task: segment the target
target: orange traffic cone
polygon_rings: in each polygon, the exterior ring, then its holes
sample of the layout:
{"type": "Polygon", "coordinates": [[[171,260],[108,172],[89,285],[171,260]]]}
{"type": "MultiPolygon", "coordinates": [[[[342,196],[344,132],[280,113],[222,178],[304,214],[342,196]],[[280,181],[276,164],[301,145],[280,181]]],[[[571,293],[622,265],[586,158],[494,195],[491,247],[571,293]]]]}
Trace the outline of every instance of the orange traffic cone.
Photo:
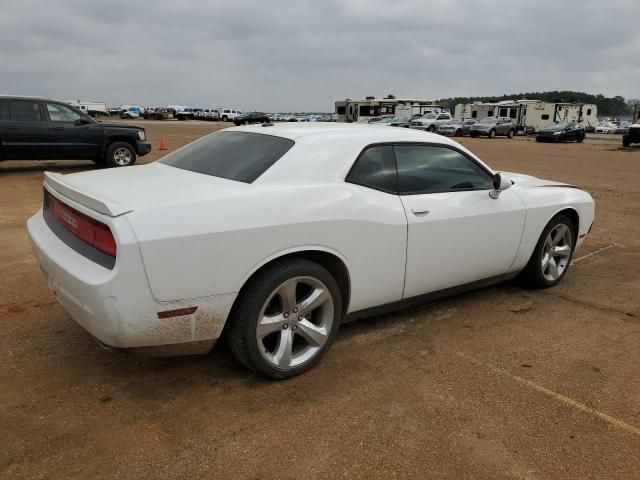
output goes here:
{"type": "Polygon", "coordinates": [[[168,149],[165,142],[164,137],[161,137],[160,139],[160,143],[158,151],[159,150],[168,150],[168,149]]]}

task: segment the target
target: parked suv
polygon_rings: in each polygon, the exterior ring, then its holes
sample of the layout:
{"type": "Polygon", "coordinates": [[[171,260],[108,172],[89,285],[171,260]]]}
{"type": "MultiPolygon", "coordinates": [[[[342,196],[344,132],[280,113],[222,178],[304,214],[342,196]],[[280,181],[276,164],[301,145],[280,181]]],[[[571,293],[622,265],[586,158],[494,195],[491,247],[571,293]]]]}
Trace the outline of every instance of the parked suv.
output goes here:
{"type": "Polygon", "coordinates": [[[236,118],[242,115],[242,112],[237,110],[229,109],[225,108],[220,111],[220,118],[222,122],[232,121],[236,118]]]}
{"type": "Polygon", "coordinates": [[[486,136],[489,138],[494,138],[498,135],[506,136],[511,139],[515,134],[515,127],[510,118],[504,117],[487,117],[470,127],[470,136],[474,138],[478,136],[486,136]]]}
{"type": "Polygon", "coordinates": [[[623,136],[623,147],[629,147],[633,143],[640,143],[640,121],[631,125],[625,129],[623,136]]]}
{"type": "Polygon", "coordinates": [[[244,114],[237,117],[233,120],[234,124],[238,126],[240,125],[256,123],[269,123],[270,119],[266,113],[260,112],[250,112],[244,114]]]}
{"type": "Polygon", "coordinates": [[[411,121],[410,128],[415,129],[426,130],[430,132],[435,132],[438,126],[449,122],[453,119],[449,113],[440,112],[442,113],[429,113],[423,116],[418,118],[411,121]]]}
{"type": "Polygon", "coordinates": [[[145,128],[120,122],[100,122],[64,102],[32,97],[0,97],[0,160],[18,160],[22,159],[37,160],[79,160],[89,160],[112,167],[127,166],[135,163],[137,156],[143,156],[151,151],[151,145],[146,142],[145,128]]]}

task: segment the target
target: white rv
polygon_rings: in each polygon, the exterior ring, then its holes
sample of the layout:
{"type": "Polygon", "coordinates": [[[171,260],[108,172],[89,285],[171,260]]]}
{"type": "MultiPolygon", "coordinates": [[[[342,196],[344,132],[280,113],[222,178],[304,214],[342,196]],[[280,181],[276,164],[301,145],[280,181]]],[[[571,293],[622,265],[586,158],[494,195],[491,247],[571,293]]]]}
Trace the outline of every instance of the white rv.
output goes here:
{"type": "Polygon", "coordinates": [[[105,102],[91,102],[76,100],[68,100],[67,102],[68,104],[77,108],[91,116],[95,117],[98,116],[109,116],[110,112],[105,102]]]}
{"type": "Polygon", "coordinates": [[[404,99],[388,98],[378,99],[374,97],[368,97],[363,100],[358,100],[348,99],[335,102],[335,113],[338,122],[360,122],[367,123],[371,118],[378,117],[409,117],[415,115],[421,116],[428,113],[444,111],[443,107],[430,100],[412,99],[404,99]]]}
{"type": "Polygon", "coordinates": [[[586,128],[597,126],[597,106],[593,104],[571,103],[554,103],[537,100],[500,101],[495,107],[494,112],[495,116],[511,118],[518,132],[534,133],[547,126],[554,123],[566,123],[573,122],[582,124],[586,128]]]}
{"type": "Polygon", "coordinates": [[[454,117],[457,119],[475,119],[479,121],[488,117],[494,116],[494,110],[497,103],[472,102],[474,103],[460,103],[455,105],[454,112],[454,117]]]}

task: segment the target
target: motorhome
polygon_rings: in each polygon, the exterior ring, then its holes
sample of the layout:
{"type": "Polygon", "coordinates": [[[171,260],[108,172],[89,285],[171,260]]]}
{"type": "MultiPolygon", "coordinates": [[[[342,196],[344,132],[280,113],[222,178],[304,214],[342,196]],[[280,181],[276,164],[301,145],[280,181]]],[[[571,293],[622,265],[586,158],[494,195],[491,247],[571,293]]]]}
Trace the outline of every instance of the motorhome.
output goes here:
{"type": "Polygon", "coordinates": [[[474,102],[472,103],[460,103],[455,105],[454,112],[454,117],[461,120],[472,119],[481,120],[488,117],[494,116],[495,103],[474,102]]]}
{"type": "Polygon", "coordinates": [[[371,118],[378,117],[410,117],[414,115],[422,116],[428,113],[437,113],[448,110],[439,105],[435,102],[430,100],[414,99],[398,99],[391,96],[386,98],[380,99],[373,97],[367,97],[363,100],[358,100],[348,99],[335,102],[335,113],[338,122],[358,122],[367,123],[371,118]]]}
{"type": "Polygon", "coordinates": [[[567,123],[574,122],[582,124],[587,129],[595,127],[598,123],[597,114],[597,106],[593,104],[552,102],[546,102],[538,100],[518,100],[498,102],[494,109],[494,116],[509,117],[516,126],[516,131],[520,133],[534,133],[553,123],[567,123]]]}
{"type": "Polygon", "coordinates": [[[67,102],[68,104],[77,108],[84,112],[93,117],[104,116],[109,116],[110,112],[105,102],[92,102],[76,100],[68,100],[67,102]]]}

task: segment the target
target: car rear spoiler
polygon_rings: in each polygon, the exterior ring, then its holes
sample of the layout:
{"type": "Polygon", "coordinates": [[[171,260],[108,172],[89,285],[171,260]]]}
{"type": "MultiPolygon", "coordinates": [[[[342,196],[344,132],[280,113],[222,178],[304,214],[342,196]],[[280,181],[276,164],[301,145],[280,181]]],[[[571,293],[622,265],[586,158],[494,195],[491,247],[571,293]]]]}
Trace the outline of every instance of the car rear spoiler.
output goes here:
{"type": "Polygon", "coordinates": [[[112,217],[116,217],[132,211],[132,209],[109,201],[96,198],[80,191],[69,183],[64,180],[64,175],[57,173],[45,172],[45,178],[44,185],[69,198],[82,205],[95,211],[112,217]]]}

